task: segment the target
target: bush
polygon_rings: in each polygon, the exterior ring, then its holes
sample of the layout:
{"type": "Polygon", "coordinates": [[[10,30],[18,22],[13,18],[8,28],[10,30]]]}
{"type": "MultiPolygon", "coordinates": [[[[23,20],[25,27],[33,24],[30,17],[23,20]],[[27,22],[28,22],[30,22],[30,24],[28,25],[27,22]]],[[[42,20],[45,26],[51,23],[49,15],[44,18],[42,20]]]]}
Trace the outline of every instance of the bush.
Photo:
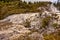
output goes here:
{"type": "Polygon", "coordinates": [[[60,40],[60,32],[55,32],[57,33],[54,33],[47,35],[44,36],[44,40],[60,40]]]}
{"type": "Polygon", "coordinates": [[[44,27],[48,26],[49,22],[50,22],[50,18],[52,17],[49,16],[45,18],[43,18],[42,23],[42,27],[46,28],[44,27]]]}
{"type": "Polygon", "coordinates": [[[52,26],[56,28],[58,25],[58,23],[53,23],[52,26]]]}

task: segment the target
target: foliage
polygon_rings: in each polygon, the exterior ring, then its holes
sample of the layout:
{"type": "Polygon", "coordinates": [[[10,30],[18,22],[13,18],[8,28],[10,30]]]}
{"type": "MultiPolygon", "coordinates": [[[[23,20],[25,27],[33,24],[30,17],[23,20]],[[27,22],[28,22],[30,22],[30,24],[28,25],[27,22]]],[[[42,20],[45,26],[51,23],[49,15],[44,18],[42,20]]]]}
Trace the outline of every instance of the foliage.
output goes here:
{"type": "Polygon", "coordinates": [[[58,25],[58,23],[53,23],[52,26],[56,28],[58,25]]]}
{"type": "Polygon", "coordinates": [[[26,21],[25,23],[25,27],[28,27],[26,28],[30,27],[30,23],[27,19],[26,21]]]}
{"type": "Polygon", "coordinates": [[[44,40],[60,40],[60,31],[58,32],[47,35],[44,36],[44,40]]]}
{"type": "Polygon", "coordinates": [[[42,27],[46,28],[44,27],[48,26],[49,22],[50,22],[50,18],[52,17],[49,16],[45,18],[43,18],[42,23],[42,27]]]}
{"type": "Polygon", "coordinates": [[[50,4],[50,2],[38,2],[30,3],[32,2],[26,3],[25,1],[23,2],[20,0],[0,0],[0,19],[2,19],[10,15],[14,14],[18,13],[17,14],[29,12],[40,12],[40,10],[38,8],[42,6],[44,7],[48,5],[46,4],[50,4]]]}

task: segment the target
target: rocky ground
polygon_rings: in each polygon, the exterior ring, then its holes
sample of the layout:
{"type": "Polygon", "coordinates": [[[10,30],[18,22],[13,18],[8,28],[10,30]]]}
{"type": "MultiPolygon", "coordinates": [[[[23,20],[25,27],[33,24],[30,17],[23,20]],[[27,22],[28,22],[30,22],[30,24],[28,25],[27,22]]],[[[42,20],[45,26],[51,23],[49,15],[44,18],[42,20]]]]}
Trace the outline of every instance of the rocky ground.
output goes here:
{"type": "Polygon", "coordinates": [[[44,36],[42,35],[46,34],[50,34],[58,31],[59,30],[58,26],[59,27],[58,25],[57,28],[51,26],[54,21],[55,23],[55,20],[50,19],[48,26],[44,27],[40,26],[42,25],[42,20],[47,17],[52,15],[53,14],[49,14],[49,15],[44,13],[40,14],[41,13],[28,13],[24,14],[18,14],[12,15],[2,20],[0,20],[0,40],[44,40],[44,36]]]}
{"type": "MultiPolygon", "coordinates": [[[[20,14],[16,14],[9,16],[2,20],[0,20],[0,40],[54,40],[59,40],[57,35],[60,31],[60,14],[59,16],[60,12],[59,14],[57,14],[56,9],[52,4],[51,8],[52,8],[50,12],[45,10],[43,11],[45,12],[39,13],[30,13],[20,14]],[[51,36],[48,37],[49,36],[45,37],[47,35],[48,35],[52,34],[55,36],[56,36],[57,39],[51,39],[51,38],[51,36]],[[50,39],[48,39],[49,37],[50,37],[50,39]],[[53,11],[55,10],[55,12],[53,11]],[[54,10],[53,9],[54,7],[54,10]]],[[[53,38],[54,37],[52,37],[52,38],[53,38]]]]}

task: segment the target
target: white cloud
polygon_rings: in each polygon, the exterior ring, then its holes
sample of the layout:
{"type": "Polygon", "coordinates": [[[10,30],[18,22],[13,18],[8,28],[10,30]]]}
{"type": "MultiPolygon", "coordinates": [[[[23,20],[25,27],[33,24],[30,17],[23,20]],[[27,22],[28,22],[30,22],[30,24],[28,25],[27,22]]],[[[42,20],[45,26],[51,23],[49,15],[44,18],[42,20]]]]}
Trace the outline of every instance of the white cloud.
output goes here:
{"type": "Polygon", "coordinates": [[[22,1],[27,1],[28,2],[29,1],[33,2],[34,1],[53,1],[51,0],[24,0],[22,1]]]}
{"type": "Polygon", "coordinates": [[[36,1],[49,1],[53,2],[58,0],[21,0],[24,1],[29,2],[29,1],[33,2],[36,1]]]}

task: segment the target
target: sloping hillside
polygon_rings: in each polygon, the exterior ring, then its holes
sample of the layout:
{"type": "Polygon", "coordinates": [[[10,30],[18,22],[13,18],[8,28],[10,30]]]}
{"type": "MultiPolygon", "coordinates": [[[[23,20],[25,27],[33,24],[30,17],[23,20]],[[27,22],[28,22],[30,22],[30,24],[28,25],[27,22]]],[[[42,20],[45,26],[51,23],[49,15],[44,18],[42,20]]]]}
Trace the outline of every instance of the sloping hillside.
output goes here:
{"type": "Polygon", "coordinates": [[[28,5],[25,1],[23,2],[19,0],[8,0],[10,1],[6,0],[8,1],[4,0],[1,0],[0,3],[0,20],[1,18],[0,23],[0,40],[60,40],[60,11],[52,4],[50,3],[52,2],[35,2],[33,3],[29,2],[28,5]]]}

